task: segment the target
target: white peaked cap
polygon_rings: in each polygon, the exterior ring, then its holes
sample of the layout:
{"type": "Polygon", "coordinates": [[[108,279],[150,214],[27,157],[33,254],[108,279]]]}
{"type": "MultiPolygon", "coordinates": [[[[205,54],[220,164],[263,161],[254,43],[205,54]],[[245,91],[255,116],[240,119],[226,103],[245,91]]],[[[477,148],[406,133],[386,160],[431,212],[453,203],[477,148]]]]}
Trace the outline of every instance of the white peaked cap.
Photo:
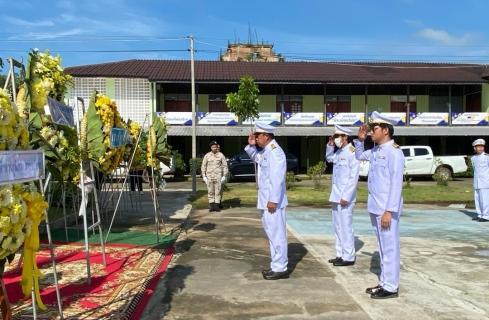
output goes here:
{"type": "Polygon", "coordinates": [[[353,131],[349,128],[340,126],[335,124],[335,134],[344,134],[349,136],[352,135],[353,131]]]}
{"type": "Polygon", "coordinates": [[[255,122],[255,132],[268,133],[273,134],[276,129],[277,128],[273,126],[266,123],[260,122],[255,122]]]}
{"type": "Polygon", "coordinates": [[[376,111],[375,110],[372,114],[372,119],[371,123],[385,123],[393,125],[397,125],[398,121],[395,119],[390,118],[381,114],[376,111]]]}
{"type": "Polygon", "coordinates": [[[482,145],[485,146],[485,140],[478,138],[480,139],[475,140],[472,144],[473,148],[474,147],[478,145],[482,145]]]}

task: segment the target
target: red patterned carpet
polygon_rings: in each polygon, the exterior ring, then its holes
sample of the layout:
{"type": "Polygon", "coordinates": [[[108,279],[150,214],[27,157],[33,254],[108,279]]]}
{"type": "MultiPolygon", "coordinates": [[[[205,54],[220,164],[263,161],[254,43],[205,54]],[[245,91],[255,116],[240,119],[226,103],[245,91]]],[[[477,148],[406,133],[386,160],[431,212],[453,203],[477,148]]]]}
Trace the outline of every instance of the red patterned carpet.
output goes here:
{"type": "MultiPolygon", "coordinates": [[[[90,245],[91,274],[91,284],[87,285],[87,270],[85,256],[85,246],[77,244],[55,244],[54,249],[58,279],[60,289],[63,313],[64,319],[139,319],[158,281],[171,259],[173,248],[159,248],[139,247],[124,245],[105,245],[107,267],[103,266],[102,254],[100,246],[90,245]]],[[[37,319],[58,319],[59,315],[51,260],[48,245],[43,244],[37,256],[37,265],[45,277],[39,281],[42,300],[48,309],[44,311],[38,310],[37,319]]],[[[20,255],[17,255],[13,263],[5,267],[4,280],[12,308],[13,319],[32,319],[32,305],[31,300],[24,300],[20,284],[20,273],[15,271],[20,255]]]]}

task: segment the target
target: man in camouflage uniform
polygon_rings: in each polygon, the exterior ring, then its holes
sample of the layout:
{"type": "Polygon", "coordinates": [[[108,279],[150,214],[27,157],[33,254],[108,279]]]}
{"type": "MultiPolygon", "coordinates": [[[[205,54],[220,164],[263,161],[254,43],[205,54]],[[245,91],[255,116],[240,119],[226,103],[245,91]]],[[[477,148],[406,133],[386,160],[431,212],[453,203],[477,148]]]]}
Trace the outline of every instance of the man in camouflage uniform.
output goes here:
{"type": "Polygon", "coordinates": [[[220,212],[219,205],[221,197],[221,184],[225,182],[228,171],[226,159],[222,153],[218,152],[218,144],[216,141],[212,141],[210,144],[211,151],[206,154],[203,159],[201,170],[203,177],[204,182],[207,184],[208,192],[208,197],[210,205],[209,213],[214,211],[220,212]]]}

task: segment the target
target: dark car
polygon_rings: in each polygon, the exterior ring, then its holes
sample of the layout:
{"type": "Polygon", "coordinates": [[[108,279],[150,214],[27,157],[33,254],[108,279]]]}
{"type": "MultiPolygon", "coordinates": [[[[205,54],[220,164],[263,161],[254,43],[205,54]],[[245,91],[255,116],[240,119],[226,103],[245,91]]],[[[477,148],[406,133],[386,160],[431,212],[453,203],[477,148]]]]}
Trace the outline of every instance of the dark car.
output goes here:
{"type": "MultiPolygon", "coordinates": [[[[227,159],[227,161],[231,179],[241,177],[252,177],[255,175],[255,171],[254,164],[248,155],[245,151],[242,151],[237,154],[227,159]]],[[[284,152],[286,156],[287,166],[287,172],[291,171],[298,175],[299,169],[299,165],[297,157],[296,157],[287,151],[284,152]]]]}

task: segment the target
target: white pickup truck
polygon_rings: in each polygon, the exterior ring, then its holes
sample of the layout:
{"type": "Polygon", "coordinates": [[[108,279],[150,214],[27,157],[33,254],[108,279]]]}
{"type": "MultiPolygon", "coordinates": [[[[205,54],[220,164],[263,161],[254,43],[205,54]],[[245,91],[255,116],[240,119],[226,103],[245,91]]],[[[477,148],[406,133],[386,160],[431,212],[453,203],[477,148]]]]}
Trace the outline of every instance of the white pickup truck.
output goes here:
{"type": "MultiPolygon", "coordinates": [[[[399,146],[403,152],[405,157],[404,174],[410,176],[431,176],[438,172],[446,179],[450,179],[454,173],[458,173],[467,171],[467,157],[462,155],[458,156],[434,156],[430,146],[399,146]]],[[[369,161],[362,161],[360,164],[360,172],[359,176],[363,179],[367,178],[369,169],[369,161]]]]}

